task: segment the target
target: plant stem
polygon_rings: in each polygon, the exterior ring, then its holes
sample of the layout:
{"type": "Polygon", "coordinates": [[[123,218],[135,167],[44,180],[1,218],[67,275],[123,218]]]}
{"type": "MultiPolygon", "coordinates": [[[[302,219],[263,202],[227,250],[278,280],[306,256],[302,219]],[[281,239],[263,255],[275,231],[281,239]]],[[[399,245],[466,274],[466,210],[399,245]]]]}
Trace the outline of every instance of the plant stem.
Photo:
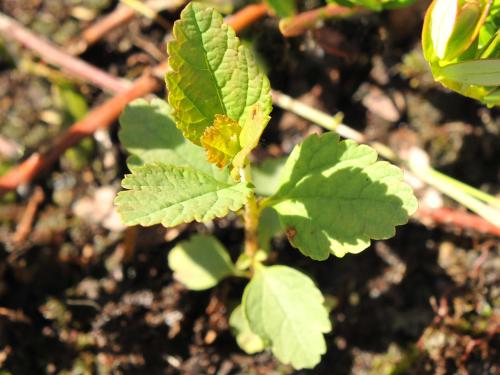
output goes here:
{"type": "MultiPolygon", "coordinates": [[[[245,206],[243,215],[245,231],[245,242],[244,249],[245,253],[251,260],[251,264],[253,265],[255,256],[259,248],[257,232],[260,210],[256,198],[255,193],[252,191],[245,206]]],[[[249,162],[245,167],[241,169],[240,173],[242,181],[243,182],[251,183],[252,180],[249,162]]]]}
{"type": "Polygon", "coordinates": [[[447,176],[447,180],[444,180],[431,167],[415,166],[410,166],[410,168],[415,175],[444,194],[460,203],[493,224],[498,226],[500,222],[500,211],[483,203],[468,193],[466,189],[463,189],[461,185],[455,183],[456,181],[447,176]],[[453,184],[448,180],[453,180],[453,184]]]}
{"type": "Polygon", "coordinates": [[[476,198],[484,202],[489,204],[493,207],[500,209],[500,199],[464,183],[438,171],[432,168],[431,167],[429,173],[437,179],[447,183],[454,186],[459,189],[476,198]]]}
{"type": "Polygon", "coordinates": [[[73,77],[81,77],[90,82],[112,93],[127,91],[132,85],[125,80],[114,77],[102,70],[91,65],[80,59],[74,57],[61,50],[51,42],[37,35],[26,28],[20,23],[14,19],[0,12],[0,34],[9,40],[18,42],[30,50],[41,56],[44,61],[53,65],[63,67],[63,70],[73,77]]]}

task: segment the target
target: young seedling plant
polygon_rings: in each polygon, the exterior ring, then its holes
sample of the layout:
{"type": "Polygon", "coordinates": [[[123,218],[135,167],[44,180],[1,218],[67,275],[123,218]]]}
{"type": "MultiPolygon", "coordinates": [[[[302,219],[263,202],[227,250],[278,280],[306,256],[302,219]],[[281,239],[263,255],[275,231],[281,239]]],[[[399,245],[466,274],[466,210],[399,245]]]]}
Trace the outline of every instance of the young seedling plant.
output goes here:
{"type": "Polygon", "coordinates": [[[327,347],[324,335],[331,331],[332,326],[323,296],[311,278],[304,273],[288,266],[267,264],[271,238],[277,231],[284,230],[291,244],[307,257],[316,260],[325,260],[332,254],[338,257],[361,252],[369,246],[371,239],[386,239],[395,235],[395,226],[405,224],[418,204],[400,169],[384,161],[377,161],[377,154],[371,147],[341,140],[334,132],[310,136],[295,147],[281,169],[279,179],[274,179],[250,163],[249,158],[270,119],[272,104],[269,81],[257,64],[250,50],[241,43],[233,31],[215,10],[194,2],[187,5],[173,29],[174,38],[168,45],[170,71],[166,77],[169,104],[162,100],[137,100],[128,106],[121,117],[120,140],[130,155],[127,163],[131,172],[122,181],[124,190],[115,198],[119,213],[126,224],[148,226],[160,224],[168,228],[194,221],[206,223],[234,212],[240,216],[245,228],[245,237],[241,256],[234,262],[222,243],[210,235],[197,235],[176,245],[168,254],[168,262],[176,279],[192,290],[203,290],[213,287],[225,277],[238,277],[248,280],[240,304],[231,314],[230,323],[240,347],[249,354],[269,349],[280,361],[297,369],[312,368],[318,364],[327,347]]]}

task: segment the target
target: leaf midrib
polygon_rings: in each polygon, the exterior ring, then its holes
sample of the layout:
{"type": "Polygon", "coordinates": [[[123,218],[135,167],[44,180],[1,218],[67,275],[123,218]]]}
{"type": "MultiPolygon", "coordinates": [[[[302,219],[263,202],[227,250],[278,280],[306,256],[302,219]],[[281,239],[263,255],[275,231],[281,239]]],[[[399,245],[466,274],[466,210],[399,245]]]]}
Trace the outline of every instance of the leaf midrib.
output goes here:
{"type": "MultiPolygon", "coordinates": [[[[224,102],[222,96],[221,88],[209,63],[207,51],[204,44],[203,38],[203,34],[199,25],[198,20],[196,16],[196,11],[195,13],[193,9],[193,17],[195,21],[196,29],[198,30],[201,47],[203,51],[203,55],[206,67],[215,85],[218,99],[220,105],[224,112],[223,114],[227,116],[227,110],[224,102]]],[[[210,12],[210,25],[212,25],[213,17],[213,12],[210,12]]],[[[226,48],[227,46],[227,32],[226,34],[226,48]]],[[[224,57],[221,58],[224,59],[224,57]]]]}

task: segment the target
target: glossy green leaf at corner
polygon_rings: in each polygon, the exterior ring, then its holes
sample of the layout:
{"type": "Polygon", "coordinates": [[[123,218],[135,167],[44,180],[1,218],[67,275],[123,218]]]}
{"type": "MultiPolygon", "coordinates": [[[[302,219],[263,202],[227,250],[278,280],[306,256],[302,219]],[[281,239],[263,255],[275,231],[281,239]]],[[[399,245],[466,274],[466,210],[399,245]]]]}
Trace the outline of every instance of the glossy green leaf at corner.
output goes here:
{"type": "Polygon", "coordinates": [[[271,112],[272,106],[269,80],[260,70],[250,50],[241,44],[233,29],[223,22],[223,18],[219,13],[196,2],[190,2],[182,12],[180,20],[175,22],[173,31],[174,37],[167,46],[171,71],[167,73],[166,80],[169,93],[168,100],[173,108],[177,126],[189,140],[198,145],[205,129],[213,124],[215,115],[224,115],[241,124],[245,123],[251,115],[253,106],[258,103],[266,117],[271,112]]]}
{"type": "Polygon", "coordinates": [[[265,1],[271,9],[276,15],[277,17],[282,18],[290,17],[296,14],[297,10],[296,0],[265,0],[265,1]]]}
{"type": "Polygon", "coordinates": [[[222,182],[231,183],[237,183],[230,177],[228,169],[221,170],[206,160],[205,151],[200,147],[193,144],[185,139],[176,127],[171,114],[172,110],[166,101],[159,99],[149,101],[138,99],[128,105],[120,117],[120,126],[119,136],[121,143],[126,149],[130,155],[127,161],[128,167],[133,171],[136,167],[151,163],[161,163],[184,167],[190,167],[222,182]]]}
{"type": "Polygon", "coordinates": [[[224,247],[215,237],[208,235],[194,235],[189,240],[181,242],[171,249],[168,255],[168,265],[174,272],[174,278],[192,290],[203,290],[211,288],[218,284],[222,279],[235,274],[235,268],[228,253],[224,247]]]}
{"type": "Polygon", "coordinates": [[[498,80],[495,63],[491,62],[500,57],[498,28],[500,24],[500,0],[472,0],[468,1],[458,0],[433,0],[426,13],[422,35],[422,44],[425,58],[430,64],[434,78],[444,86],[465,96],[481,101],[489,106],[498,105],[496,101],[487,98],[497,84],[498,80]]]}
{"type": "Polygon", "coordinates": [[[405,224],[411,214],[416,211],[417,201],[410,186],[403,182],[403,173],[399,168],[386,162],[377,161],[377,152],[370,147],[349,140],[341,142],[338,135],[330,132],[319,136],[313,135],[294,148],[283,170],[281,178],[281,186],[277,193],[268,199],[265,204],[274,208],[278,213],[282,224],[292,245],[296,247],[305,255],[317,260],[324,260],[331,254],[341,257],[348,253],[358,253],[369,246],[371,239],[387,239],[395,235],[395,226],[405,224]]]}
{"type": "Polygon", "coordinates": [[[432,48],[433,54],[439,61],[451,61],[468,49],[477,37],[490,9],[491,1],[479,0],[475,0],[464,2],[460,0],[434,0],[426,14],[423,33],[423,39],[427,45],[424,49],[432,48]]]}
{"type": "Polygon", "coordinates": [[[473,47],[476,40],[484,23],[490,7],[487,1],[480,2],[482,1],[477,1],[475,2],[467,2],[461,7],[459,16],[450,39],[447,44],[446,49],[446,59],[450,60],[459,56],[472,48],[472,56],[473,58],[477,47],[473,47]]]}
{"type": "Polygon", "coordinates": [[[440,75],[445,79],[450,80],[469,85],[488,86],[500,86],[500,59],[483,59],[479,60],[470,60],[454,64],[450,64],[440,69],[440,75]]]}
{"type": "Polygon", "coordinates": [[[326,351],[326,343],[323,335],[331,331],[332,327],[327,311],[323,304],[324,298],[311,279],[304,274],[294,269],[284,266],[274,266],[268,267],[260,266],[245,289],[242,303],[243,309],[251,330],[269,344],[273,353],[281,362],[292,365],[295,369],[314,368],[320,361],[322,356],[326,351]]]}
{"type": "Polygon", "coordinates": [[[232,312],[230,316],[229,323],[232,331],[235,336],[239,347],[248,354],[254,354],[263,351],[266,347],[264,341],[257,335],[251,331],[248,321],[245,316],[241,305],[238,305],[232,312]]]}
{"type": "Polygon", "coordinates": [[[137,225],[148,226],[159,224],[169,227],[193,221],[206,222],[227,215],[229,211],[237,211],[245,204],[251,192],[251,187],[245,183],[229,183],[218,180],[205,173],[190,167],[182,167],[168,164],[153,163],[134,168],[132,174],[126,175],[121,184],[127,190],[119,192],[115,200],[118,212],[126,225],[137,225]]]}
{"type": "Polygon", "coordinates": [[[481,52],[480,58],[500,58],[500,48],[497,46],[500,42],[500,1],[495,0],[492,5],[489,13],[480,31],[478,39],[478,47],[481,52]]]}

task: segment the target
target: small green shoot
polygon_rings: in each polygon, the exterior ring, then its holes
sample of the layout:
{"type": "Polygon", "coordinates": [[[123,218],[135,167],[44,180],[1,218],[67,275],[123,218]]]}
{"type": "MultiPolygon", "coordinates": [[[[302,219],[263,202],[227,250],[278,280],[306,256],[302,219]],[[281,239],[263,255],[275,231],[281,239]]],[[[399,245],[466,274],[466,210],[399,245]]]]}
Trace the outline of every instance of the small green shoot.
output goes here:
{"type": "Polygon", "coordinates": [[[250,50],[243,45],[218,12],[193,1],[185,7],[174,27],[174,38],[168,45],[171,69],[166,78],[169,95],[169,104],[161,100],[138,100],[129,105],[121,117],[120,140],[130,154],[128,165],[131,172],[122,181],[125,190],[117,194],[116,203],[122,219],[127,225],[162,225],[169,227],[194,221],[205,223],[233,212],[240,215],[245,227],[245,238],[241,254],[235,264],[222,244],[212,236],[197,235],[176,245],[169,253],[168,261],[176,279],[191,290],[209,289],[227,277],[238,277],[248,281],[241,302],[231,315],[230,325],[241,348],[249,354],[268,349],[281,361],[298,369],[315,367],[327,349],[325,337],[332,327],[322,294],[309,276],[290,267],[269,264],[273,236],[285,231],[291,243],[311,259],[324,260],[331,254],[341,257],[348,253],[358,253],[369,246],[371,240],[389,238],[395,234],[395,226],[405,224],[418,205],[409,186],[403,182],[402,172],[395,166],[378,161],[375,150],[351,141],[341,141],[335,133],[309,137],[296,147],[286,162],[282,160],[269,161],[259,166],[252,166],[249,157],[267,126],[272,108],[269,82],[258,66],[250,50]]]}

